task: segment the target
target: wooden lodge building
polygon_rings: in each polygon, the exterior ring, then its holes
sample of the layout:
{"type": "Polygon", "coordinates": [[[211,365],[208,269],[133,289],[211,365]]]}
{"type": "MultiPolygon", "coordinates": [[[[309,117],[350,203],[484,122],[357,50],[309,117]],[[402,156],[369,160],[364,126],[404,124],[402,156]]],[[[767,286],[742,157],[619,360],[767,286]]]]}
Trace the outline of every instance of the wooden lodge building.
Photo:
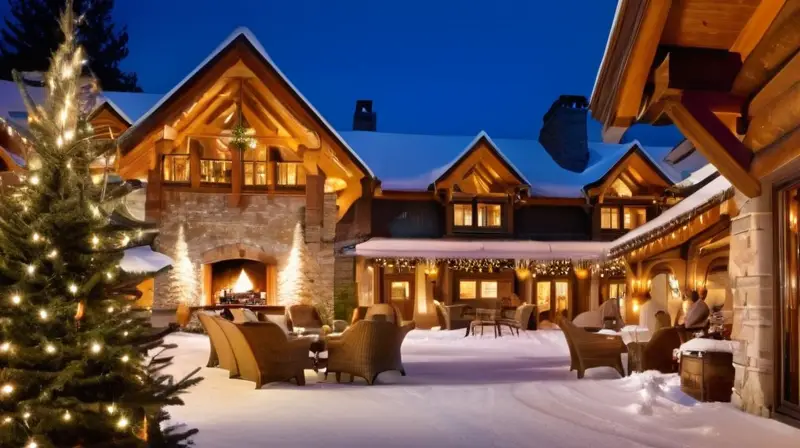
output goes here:
{"type": "Polygon", "coordinates": [[[725,176],[706,185],[706,201],[695,201],[695,207],[677,222],[628,242],[623,239],[609,254],[625,256],[631,264],[634,281],[647,280],[650,269],[686,270],[686,277],[701,285],[710,278],[702,273],[721,271],[726,264],[728,276],[711,275],[729,283],[733,329],[732,338],[740,343],[733,359],[736,373],[732,401],[746,412],[800,422],[800,317],[798,277],[800,232],[797,225],[800,173],[800,0],[705,1],[701,0],[620,0],[590,104],[592,115],[604,125],[604,141],[615,142],[633,123],[675,124],[688,140],[681,154],[699,152],[725,176]],[[731,193],[722,193],[726,184],[733,185],[731,193]]]}
{"type": "MultiPolygon", "coordinates": [[[[130,215],[155,223],[160,231],[153,248],[173,258],[173,268],[143,287],[148,293],[143,303],[155,310],[173,310],[182,303],[194,306],[218,304],[225,293],[240,288],[255,292],[266,305],[312,302],[330,314],[361,304],[392,302],[422,327],[436,326],[433,302],[478,304],[483,300],[509,299],[537,304],[538,320],[553,320],[558,313],[570,316],[598,307],[602,299],[626,299],[626,318],[635,322],[640,279],[664,269],[642,261],[655,252],[641,240],[663,234],[675,220],[708,219],[669,244],[683,266],[669,271],[684,286],[688,277],[687,263],[714,266],[716,251],[726,243],[720,223],[729,223],[725,192],[708,196],[710,188],[718,193],[724,179],[697,153],[688,156],[687,143],[675,148],[589,141],[586,128],[588,103],[584,97],[559,97],[545,116],[539,140],[494,139],[484,132],[469,136],[410,135],[379,132],[371,101],[357,102],[351,130],[335,130],[279,70],[252,34],[244,29],[236,31],[166,95],[104,92],[91,118],[97,132],[117,140],[119,150],[107,169],[124,179],[140,179],[147,188],[126,198],[130,215]],[[708,215],[695,216],[692,206],[700,206],[708,215]]],[[[0,167],[6,180],[25,170],[25,113],[14,84],[2,82],[0,108],[6,129],[0,135],[0,167]]]]}

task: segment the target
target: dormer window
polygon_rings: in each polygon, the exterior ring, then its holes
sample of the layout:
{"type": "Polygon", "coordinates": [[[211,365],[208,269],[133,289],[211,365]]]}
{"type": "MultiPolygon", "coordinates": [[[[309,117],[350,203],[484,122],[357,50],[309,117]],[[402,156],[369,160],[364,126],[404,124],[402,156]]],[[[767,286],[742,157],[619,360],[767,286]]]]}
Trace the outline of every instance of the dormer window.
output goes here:
{"type": "Polygon", "coordinates": [[[501,211],[502,209],[501,205],[497,204],[483,204],[479,203],[477,206],[478,212],[478,227],[501,227],[502,223],[501,211]]]}
{"type": "Polygon", "coordinates": [[[463,227],[471,227],[473,222],[472,217],[472,210],[473,204],[469,203],[469,204],[453,204],[454,222],[453,220],[454,226],[463,227]]]}
{"type": "Polygon", "coordinates": [[[453,223],[453,230],[461,232],[468,231],[495,231],[504,229],[504,208],[502,204],[497,203],[473,201],[473,202],[452,203],[453,223]]]}
{"type": "Polygon", "coordinates": [[[608,230],[616,230],[620,228],[619,211],[619,207],[601,207],[601,229],[608,230]]]}

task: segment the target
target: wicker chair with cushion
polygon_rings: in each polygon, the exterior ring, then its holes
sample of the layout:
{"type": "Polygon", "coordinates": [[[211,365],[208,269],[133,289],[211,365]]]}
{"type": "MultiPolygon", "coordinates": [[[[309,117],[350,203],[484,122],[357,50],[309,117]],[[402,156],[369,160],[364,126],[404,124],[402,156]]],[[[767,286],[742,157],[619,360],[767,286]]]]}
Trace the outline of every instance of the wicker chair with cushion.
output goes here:
{"type": "Polygon", "coordinates": [[[520,330],[527,331],[531,316],[535,309],[535,305],[531,304],[523,304],[517,307],[513,319],[500,319],[497,324],[508,326],[512,331],[516,330],[518,336],[520,330]]]}
{"type": "Polygon", "coordinates": [[[620,354],[626,349],[620,337],[590,333],[578,327],[567,319],[563,318],[558,323],[564,334],[570,350],[571,362],[570,370],[577,370],[578,378],[583,378],[586,369],[598,367],[611,367],[617,370],[621,376],[625,375],[620,354]]]}
{"type": "Polygon", "coordinates": [[[287,326],[291,332],[296,327],[304,328],[304,334],[322,334],[323,321],[322,320],[317,309],[313,305],[301,304],[297,304],[289,307],[286,312],[287,314],[287,326]]]}
{"type": "Polygon", "coordinates": [[[238,365],[240,378],[255,382],[257,390],[267,383],[295,379],[298,385],[305,385],[304,369],[312,368],[309,351],[312,340],[308,338],[288,339],[286,335],[278,325],[268,322],[235,324],[224,320],[218,323],[230,342],[238,365]]]}
{"type": "Polygon", "coordinates": [[[200,311],[197,315],[200,322],[209,338],[210,344],[210,355],[207,367],[219,367],[229,371],[231,377],[237,376],[239,372],[232,348],[227,338],[222,329],[218,324],[217,319],[223,319],[200,311]]]}
{"type": "Polygon", "coordinates": [[[467,305],[454,305],[446,306],[434,299],[434,304],[439,326],[441,330],[451,330],[464,329],[469,327],[471,320],[463,317],[463,312],[466,306],[467,305]]]}
{"type": "Polygon", "coordinates": [[[357,322],[346,330],[340,337],[329,339],[327,345],[328,355],[326,377],[330,373],[335,373],[338,382],[343,372],[351,375],[351,382],[354,375],[363,378],[372,386],[380,373],[392,370],[399,371],[402,375],[406,374],[402,363],[401,352],[402,342],[409,331],[414,328],[413,322],[402,326],[398,326],[391,322],[383,321],[363,320],[357,322]]]}
{"type": "Polygon", "coordinates": [[[649,370],[656,370],[663,373],[672,373],[676,371],[676,365],[673,361],[673,351],[681,346],[681,342],[678,329],[674,327],[659,328],[648,342],[635,342],[629,343],[627,347],[629,356],[628,369],[629,374],[635,371],[643,372],[649,370]]]}

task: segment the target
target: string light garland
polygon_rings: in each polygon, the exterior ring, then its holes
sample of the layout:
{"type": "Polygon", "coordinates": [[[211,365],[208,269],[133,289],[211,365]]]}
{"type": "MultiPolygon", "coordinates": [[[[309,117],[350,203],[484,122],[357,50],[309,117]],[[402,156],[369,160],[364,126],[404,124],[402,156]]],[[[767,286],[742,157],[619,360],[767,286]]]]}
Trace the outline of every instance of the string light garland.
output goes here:
{"type": "Polygon", "coordinates": [[[610,257],[615,258],[631,252],[637,249],[655,245],[655,240],[664,236],[668,235],[674,239],[678,236],[673,234],[678,230],[688,230],[688,226],[697,218],[701,224],[705,224],[705,220],[704,215],[710,210],[733,197],[734,193],[734,189],[730,188],[712,197],[702,204],[679,216],[665,224],[649,231],[626,242],[612,248],[609,252],[610,257]]]}
{"type": "Polygon", "coordinates": [[[533,260],[497,259],[492,258],[486,259],[446,258],[439,259],[421,258],[372,258],[374,266],[385,268],[390,268],[402,270],[410,270],[420,264],[424,265],[428,274],[434,273],[431,266],[442,264],[451,270],[465,272],[491,273],[506,270],[515,270],[519,276],[524,277],[528,275],[539,276],[568,276],[572,271],[572,260],[533,260]]]}

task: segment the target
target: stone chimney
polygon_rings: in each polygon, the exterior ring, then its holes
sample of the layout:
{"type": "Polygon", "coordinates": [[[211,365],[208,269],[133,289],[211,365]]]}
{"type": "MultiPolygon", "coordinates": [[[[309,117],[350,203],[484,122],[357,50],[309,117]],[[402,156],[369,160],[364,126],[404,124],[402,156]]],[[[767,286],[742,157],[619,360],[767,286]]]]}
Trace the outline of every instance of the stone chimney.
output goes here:
{"type": "Polygon", "coordinates": [[[539,141],[548,152],[555,162],[565,169],[579,173],[585,171],[589,159],[587,125],[588,99],[583,96],[561,95],[552,105],[543,118],[543,125],[540,132],[539,141]]]}
{"type": "Polygon", "coordinates": [[[372,108],[373,104],[372,100],[357,100],[353,120],[353,130],[364,131],[376,131],[377,127],[377,116],[375,111],[374,113],[372,108]]]}

